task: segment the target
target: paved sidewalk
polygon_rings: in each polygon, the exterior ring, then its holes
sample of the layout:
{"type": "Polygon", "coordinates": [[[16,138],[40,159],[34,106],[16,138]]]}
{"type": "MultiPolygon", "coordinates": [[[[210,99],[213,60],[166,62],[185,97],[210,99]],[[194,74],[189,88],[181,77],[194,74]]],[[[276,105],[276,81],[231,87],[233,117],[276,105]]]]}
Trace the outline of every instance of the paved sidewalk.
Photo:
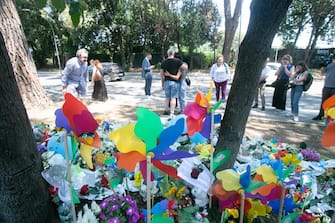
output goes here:
{"type": "MultiPolygon", "coordinates": [[[[163,110],[164,96],[164,92],[161,87],[160,79],[158,73],[153,73],[152,96],[148,97],[144,95],[144,81],[141,77],[140,73],[133,73],[127,72],[124,79],[125,80],[106,83],[109,97],[108,101],[104,103],[92,102],[93,109],[97,111],[109,108],[106,112],[109,112],[113,106],[144,106],[155,111],[160,112],[163,110]]],[[[309,91],[303,93],[300,103],[299,110],[299,124],[309,124],[324,125],[324,123],[319,121],[313,121],[312,118],[319,113],[318,112],[321,100],[321,93],[323,85],[323,80],[317,80],[315,79],[309,91]]],[[[266,101],[266,110],[262,112],[260,108],[251,110],[249,118],[262,119],[284,122],[293,122],[291,117],[287,115],[291,112],[290,101],[290,89],[288,92],[287,97],[286,112],[281,112],[271,107],[274,88],[266,87],[265,93],[266,101]]],[[[61,102],[63,98],[61,91],[61,84],[59,76],[54,72],[38,72],[42,85],[50,97],[57,102],[61,102]]],[[[198,90],[205,94],[208,92],[211,80],[208,73],[201,73],[197,72],[189,74],[192,82],[191,86],[187,88],[187,102],[193,101],[197,91],[198,90]]],[[[89,86],[88,97],[89,99],[92,92],[92,86],[89,86]]],[[[212,102],[215,102],[215,89],[213,89],[213,93],[212,102]]],[[[231,83],[228,85],[227,94],[230,91],[231,83]]],[[[221,112],[223,111],[225,105],[223,103],[221,112]]]]}

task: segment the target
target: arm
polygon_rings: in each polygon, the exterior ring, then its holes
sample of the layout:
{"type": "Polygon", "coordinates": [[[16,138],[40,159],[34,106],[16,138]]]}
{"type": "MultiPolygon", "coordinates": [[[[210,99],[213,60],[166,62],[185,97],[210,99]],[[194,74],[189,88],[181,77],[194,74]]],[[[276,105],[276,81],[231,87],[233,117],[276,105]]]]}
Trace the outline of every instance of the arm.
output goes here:
{"type": "Polygon", "coordinates": [[[215,64],[213,64],[210,71],[210,75],[212,80],[214,80],[215,68],[215,64]]]}
{"type": "Polygon", "coordinates": [[[66,89],[66,88],[68,84],[68,76],[71,74],[72,70],[72,64],[68,62],[67,64],[66,62],[66,65],[62,73],[61,74],[61,79],[63,90],[66,89]]]}
{"type": "Polygon", "coordinates": [[[321,75],[324,76],[327,70],[325,66],[321,67],[321,75]]]}
{"type": "Polygon", "coordinates": [[[294,75],[295,71],[295,70],[294,66],[291,66],[289,70],[287,65],[286,67],[285,65],[284,69],[287,76],[288,75],[290,77],[294,75]]]}
{"type": "Polygon", "coordinates": [[[308,71],[306,70],[303,74],[301,78],[299,79],[295,79],[294,82],[297,83],[302,82],[306,80],[308,76],[308,71]]]}
{"type": "Polygon", "coordinates": [[[181,72],[179,68],[177,75],[176,73],[176,75],[173,75],[171,74],[167,71],[163,74],[167,77],[169,77],[174,80],[179,80],[181,76],[181,72]]]}
{"type": "Polygon", "coordinates": [[[165,81],[164,70],[162,69],[160,69],[160,73],[161,85],[164,90],[164,79],[165,81]]]}

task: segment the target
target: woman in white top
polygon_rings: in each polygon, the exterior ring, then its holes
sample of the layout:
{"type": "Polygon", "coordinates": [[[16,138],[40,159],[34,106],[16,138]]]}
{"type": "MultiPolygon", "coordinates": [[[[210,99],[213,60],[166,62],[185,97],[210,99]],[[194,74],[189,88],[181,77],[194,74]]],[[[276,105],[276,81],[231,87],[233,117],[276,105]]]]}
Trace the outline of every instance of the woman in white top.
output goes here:
{"type": "Polygon", "coordinates": [[[295,121],[299,121],[298,115],[299,111],[299,103],[301,96],[303,92],[303,85],[308,76],[308,69],[307,65],[303,62],[300,62],[296,65],[295,74],[291,76],[291,87],[292,85],[291,94],[291,111],[293,116],[293,120],[295,121]]]}
{"type": "Polygon", "coordinates": [[[215,85],[216,91],[216,100],[219,101],[220,97],[220,91],[221,93],[221,99],[224,100],[226,99],[226,90],[228,81],[230,74],[228,65],[225,62],[224,64],[224,60],[223,55],[219,55],[217,58],[217,63],[213,64],[211,68],[210,73],[212,79],[215,85]]]}

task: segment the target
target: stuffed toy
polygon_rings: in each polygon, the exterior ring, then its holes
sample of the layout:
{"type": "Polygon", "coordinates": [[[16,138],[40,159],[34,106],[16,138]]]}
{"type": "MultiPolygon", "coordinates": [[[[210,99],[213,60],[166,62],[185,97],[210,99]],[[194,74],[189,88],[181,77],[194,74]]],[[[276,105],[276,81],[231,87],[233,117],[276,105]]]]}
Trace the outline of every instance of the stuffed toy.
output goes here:
{"type": "Polygon", "coordinates": [[[199,206],[200,207],[206,207],[209,201],[207,194],[207,193],[200,189],[196,187],[193,187],[191,191],[191,192],[194,197],[195,204],[199,206]]]}

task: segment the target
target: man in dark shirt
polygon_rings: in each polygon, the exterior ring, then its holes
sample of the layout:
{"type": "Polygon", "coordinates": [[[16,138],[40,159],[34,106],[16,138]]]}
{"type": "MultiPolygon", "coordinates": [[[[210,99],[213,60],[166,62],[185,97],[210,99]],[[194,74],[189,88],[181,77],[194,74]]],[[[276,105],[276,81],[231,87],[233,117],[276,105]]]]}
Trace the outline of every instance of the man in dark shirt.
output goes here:
{"type": "Polygon", "coordinates": [[[176,100],[179,96],[179,91],[180,85],[179,78],[181,73],[180,72],[180,68],[182,64],[181,60],[174,57],[175,53],[173,49],[169,49],[167,52],[168,58],[162,62],[160,73],[161,80],[162,86],[165,92],[164,115],[174,115],[175,108],[176,106],[176,100]],[[174,77],[169,77],[171,76],[176,76],[174,77]],[[169,103],[170,105],[170,110],[169,107],[169,103]],[[167,77],[166,73],[168,73],[167,77]]]}
{"type": "Polygon", "coordinates": [[[321,67],[321,74],[324,75],[325,73],[325,77],[324,86],[322,90],[322,99],[320,107],[319,114],[312,119],[315,120],[322,120],[324,115],[324,111],[322,107],[323,102],[333,95],[335,95],[335,55],[332,55],[331,58],[332,58],[332,62],[325,66],[327,67],[321,67]]]}

